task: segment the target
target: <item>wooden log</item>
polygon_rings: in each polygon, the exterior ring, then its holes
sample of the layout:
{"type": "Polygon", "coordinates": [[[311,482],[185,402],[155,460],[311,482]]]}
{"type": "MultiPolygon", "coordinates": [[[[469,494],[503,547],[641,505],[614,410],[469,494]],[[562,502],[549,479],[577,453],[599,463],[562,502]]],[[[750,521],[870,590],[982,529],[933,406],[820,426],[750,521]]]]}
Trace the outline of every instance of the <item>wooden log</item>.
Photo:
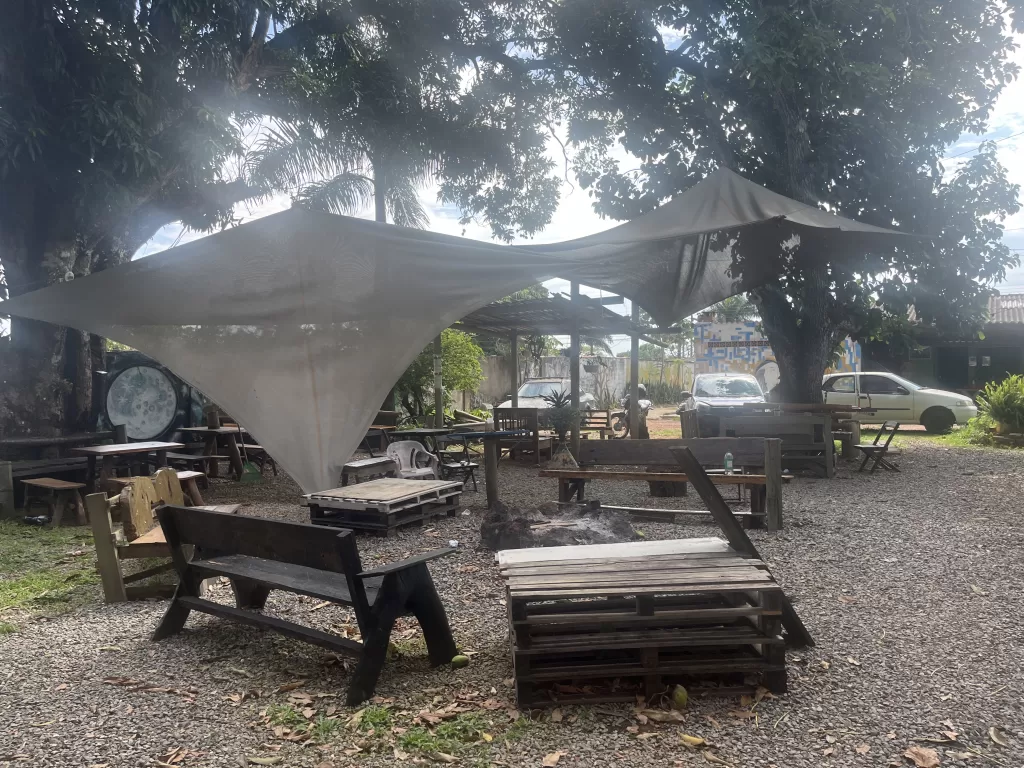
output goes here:
{"type": "Polygon", "coordinates": [[[768,529],[774,531],[781,530],[783,526],[782,479],[782,441],[778,439],[765,439],[765,460],[764,473],[766,478],[765,491],[765,509],[768,529]]]}

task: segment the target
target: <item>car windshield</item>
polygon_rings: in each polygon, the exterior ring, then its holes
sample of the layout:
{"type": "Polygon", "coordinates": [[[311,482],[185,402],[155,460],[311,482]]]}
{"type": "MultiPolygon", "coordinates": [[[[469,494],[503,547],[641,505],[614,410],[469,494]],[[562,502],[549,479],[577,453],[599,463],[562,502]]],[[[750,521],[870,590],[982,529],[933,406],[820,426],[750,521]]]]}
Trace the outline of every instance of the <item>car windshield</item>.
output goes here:
{"type": "Polygon", "coordinates": [[[551,382],[536,381],[532,382],[528,382],[522,385],[518,393],[519,397],[542,397],[563,391],[563,387],[561,382],[551,382]]]}
{"type": "Polygon", "coordinates": [[[763,397],[763,394],[755,378],[723,377],[698,377],[695,383],[694,394],[699,397],[763,397]]]}

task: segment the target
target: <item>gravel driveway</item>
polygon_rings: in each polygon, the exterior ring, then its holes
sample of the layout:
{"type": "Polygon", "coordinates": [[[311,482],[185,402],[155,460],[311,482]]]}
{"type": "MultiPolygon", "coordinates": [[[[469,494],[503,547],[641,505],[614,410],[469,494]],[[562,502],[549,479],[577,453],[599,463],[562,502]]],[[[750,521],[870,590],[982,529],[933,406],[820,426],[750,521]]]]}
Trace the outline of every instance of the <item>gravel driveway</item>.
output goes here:
{"type": "MultiPolygon", "coordinates": [[[[378,705],[354,717],[337,696],[347,685],[346,660],[286,638],[194,614],[182,634],[155,645],[147,638],[166,605],[160,602],[87,606],[74,613],[35,621],[0,640],[0,766],[79,767],[280,765],[317,767],[440,764],[519,766],[755,766],[783,768],[915,765],[904,753],[945,765],[1024,767],[1024,452],[950,449],[925,440],[906,439],[902,473],[857,474],[844,467],[833,480],[798,478],[784,490],[786,529],[782,533],[753,532],[752,536],[817,641],[816,648],[789,653],[790,694],[752,704],[734,699],[693,701],[680,722],[642,724],[630,706],[570,707],[529,716],[514,711],[502,589],[490,553],[476,551],[484,493],[464,495],[465,513],[388,539],[360,537],[364,566],[459,540],[459,553],[430,565],[459,643],[472,657],[467,669],[429,669],[415,624],[403,624],[378,689],[378,705]],[[703,738],[708,744],[687,748],[679,734],[703,738]]],[[[210,490],[208,503],[249,500],[248,513],[303,520],[297,488],[284,477],[260,488],[221,482],[210,490]]],[[[267,610],[325,629],[350,633],[353,619],[344,609],[297,596],[273,593],[267,610]]],[[[554,481],[538,479],[533,466],[502,463],[502,499],[518,506],[555,498],[554,481]]],[[[690,500],[646,498],[646,483],[595,483],[590,495],[610,503],[672,506],[690,500]]],[[[713,524],[698,518],[686,525],[642,524],[648,539],[715,535],[713,524]]],[[[217,584],[212,594],[227,601],[228,586],[217,584]]]]}

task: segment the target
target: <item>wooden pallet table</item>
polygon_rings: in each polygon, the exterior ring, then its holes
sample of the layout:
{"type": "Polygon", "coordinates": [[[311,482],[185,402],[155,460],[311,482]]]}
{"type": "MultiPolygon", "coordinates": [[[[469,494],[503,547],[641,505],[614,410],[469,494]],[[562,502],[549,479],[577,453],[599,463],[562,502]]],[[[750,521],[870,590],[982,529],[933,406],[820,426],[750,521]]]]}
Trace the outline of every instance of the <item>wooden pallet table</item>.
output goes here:
{"type": "Polygon", "coordinates": [[[782,634],[782,591],[761,560],[742,556],[721,538],[706,538],[620,544],[500,551],[499,568],[505,583],[518,706],[526,708],[581,702],[634,701],[637,694],[653,699],[679,681],[692,692],[714,691],[728,693],[751,690],[758,681],[777,694],[786,691],[785,650],[782,634]]]}
{"type": "Polygon", "coordinates": [[[456,512],[464,484],[457,481],[417,480],[394,478],[383,478],[303,496],[303,504],[309,507],[311,522],[315,524],[334,526],[360,531],[388,535],[399,527],[428,520],[441,515],[452,515],[456,512]]]}

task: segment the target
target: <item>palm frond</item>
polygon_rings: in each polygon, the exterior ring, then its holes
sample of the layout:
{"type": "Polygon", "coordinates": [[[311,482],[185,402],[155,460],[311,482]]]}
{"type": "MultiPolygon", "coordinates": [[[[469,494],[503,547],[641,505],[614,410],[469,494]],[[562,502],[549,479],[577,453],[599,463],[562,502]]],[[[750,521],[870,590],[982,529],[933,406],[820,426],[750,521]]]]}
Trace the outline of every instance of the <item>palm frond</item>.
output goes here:
{"type": "Polygon", "coordinates": [[[336,214],[351,215],[371,206],[373,199],[373,184],[372,180],[360,174],[342,173],[330,179],[313,182],[302,188],[294,198],[296,204],[306,209],[330,212],[336,214]]]}
{"type": "Polygon", "coordinates": [[[288,188],[321,181],[326,177],[337,176],[362,170],[367,165],[367,158],[355,143],[325,132],[318,126],[311,124],[288,124],[279,123],[264,128],[245,159],[244,174],[249,183],[255,186],[269,186],[288,188]]]}
{"type": "Polygon", "coordinates": [[[392,220],[396,225],[413,228],[424,229],[429,225],[429,217],[421,204],[415,186],[407,179],[403,179],[389,186],[385,194],[387,208],[390,213],[392,220]]]}

